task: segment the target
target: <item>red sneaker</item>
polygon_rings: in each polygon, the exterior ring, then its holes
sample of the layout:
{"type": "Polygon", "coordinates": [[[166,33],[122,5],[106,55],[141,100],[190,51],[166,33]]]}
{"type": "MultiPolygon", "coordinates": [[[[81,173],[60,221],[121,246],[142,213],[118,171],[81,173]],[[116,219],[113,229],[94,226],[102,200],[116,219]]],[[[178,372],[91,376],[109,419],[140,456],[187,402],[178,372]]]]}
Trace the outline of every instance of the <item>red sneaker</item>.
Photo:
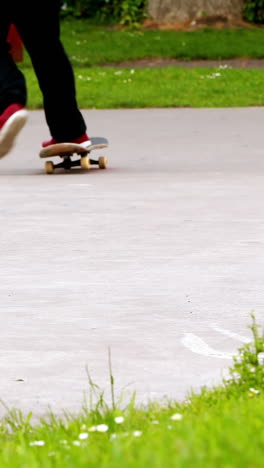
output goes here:
{"type": "MultiPolygon", "coordinates": [[[[74,143],[79,144],[85,148],[87,148],[91,145],[91,141],[86,133],[84,133],[84,134],[77,138],[69,142],[70,143],[74,143]]],[[[51,139],[42,143],[42,147],[46,147],[51,145],[58,144],[59,142],[53,138],[51,139]]]]}
{"type": "Polygon", "coordinates": [[[11,151],[17,136],[24,126],[28,117],[28,113],[21,104],[14,103],[6,108],[4,112],[0,116],[0,158],[1,158],[11,151]]]}

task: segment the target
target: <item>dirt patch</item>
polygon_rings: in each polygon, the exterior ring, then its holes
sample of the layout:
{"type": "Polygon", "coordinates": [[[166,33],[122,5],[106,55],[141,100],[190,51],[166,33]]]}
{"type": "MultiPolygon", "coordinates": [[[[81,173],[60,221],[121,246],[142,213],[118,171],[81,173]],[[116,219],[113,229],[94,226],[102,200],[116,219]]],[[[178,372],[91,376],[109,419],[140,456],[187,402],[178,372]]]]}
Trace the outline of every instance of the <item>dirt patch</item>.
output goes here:
{"type": "MultiPolygon", "coordinates": [[[[114,63],[105,65],[106,67],[129,68],[158,68],[169,67],[194,68],[214,68],[222,66],[226,66],[230,68],[249,69],[264,69],[264,58],[256,59],[246,58],[239,58],[220,60],[182,60],[175,58],[147,58],[129,61],[125,61],[121,63],[114,63]]],[[[142,30],[161,30],[184,31],[195,31],[207,28],[214,29],[239,29],[243,28],[252,29],[264,29],[264,26],[260,25],[256,25],[246,22],[242,19],[238,18],[230,18],[220,15],[213,15],[211,16],[204,16],[187,20],[183,22],[178,22],[160,23],[150,19],[146,19],[141,27],[142,30]]],[[[115,28],[118,29],[124,29],[120,25],[115,28]]]]}
{"type": "Polygon", "coordinates": [[[114,67],[121,68],[163,68],[167,67],[192,68],[209,68],[226,67],[230,68],[251,69],[264,69],[264,59],[257,59],[241,58],[222,60],[193,60],[187,61],[170,58],[145,58],[140,60],[125,61],[121,63],[114,63],[105,65],[108,68],[114,67]]]}
{"type": "MultiPolygon", "coordinates": [[[[129,68],[158,68],[169,67],[194,68],[214,68],[222,66],[226,66],[230,68],[249,69],[264,69],[264,58],[256,59],[246,58],[239,58],[220,60],[182,60],[175,58],[147,58],[129,61],[125,61],[121,63],[117,63],[107,64],[106,67],[129,68]]],[[[194,31],[207,28],[214,29],[239,29],[243,28],[254,29],[264,29],[264,26],[260,25],[254,25],[246,22],[242,19],[236,18],[230,18],[220,15],[215,15],[191,19],[181,22],[159,23],[147,18],[141,27],[142,30],[161,30],[184,31],[194,31]]],[[[122,29],[122,26],[116,27],[122,29]]]]}
{"type": "Polygon", "coordinates": [[[253,24],[247,22],[242,19],[238,18],[229,18],[222,15],[214,15],[210,16],[198,17],[180,22],[157,22],[151,19],[146,19],[142,26],[142,30],[163,30],[186,31],[192,31],[199,30],[207,28],[213,29],[242,28],[254,29],[264,27],[262,26],[257,26],[253,24]]]}

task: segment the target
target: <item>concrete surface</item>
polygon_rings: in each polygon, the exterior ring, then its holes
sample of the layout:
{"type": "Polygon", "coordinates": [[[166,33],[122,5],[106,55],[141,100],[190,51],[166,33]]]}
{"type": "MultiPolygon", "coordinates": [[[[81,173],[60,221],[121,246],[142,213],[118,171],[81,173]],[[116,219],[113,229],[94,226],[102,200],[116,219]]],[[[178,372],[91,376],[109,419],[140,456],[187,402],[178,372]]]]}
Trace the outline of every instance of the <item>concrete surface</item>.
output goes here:
{"type": "Polygon", "coordinates": [[[263,324],[264,220],[264,151],[263,146],[264,108],[195,110],[184,109],[84,111],[90,134],[109,137],[111,145],[104,153],[109,157],[110,168],[106,171],[93,170],[87,173],[78,170],[47,176],[38,155],[40,143],[48,134],[42,111],[31,112],[29,122],[19,137],[17,146],[9,156],[0,162],[0,243],[1,247],[0,380],[0,398],[10,407],[17,407],[26,412],[32,410],[36,416],[45,415],[49,406],[58,414],[63,410],[76,411],[81,407],[88,384],[86,370],[87,365],[94,381],[109,394],[108,351],[110,347],[117,395],[126,388],[129,394],[136,389],[139,404],[149,399],[184,398],[190,389],[218,382],[232,362],[231,357],[249,337],[250,311],[254,310],[259,323],[263,324]]]}

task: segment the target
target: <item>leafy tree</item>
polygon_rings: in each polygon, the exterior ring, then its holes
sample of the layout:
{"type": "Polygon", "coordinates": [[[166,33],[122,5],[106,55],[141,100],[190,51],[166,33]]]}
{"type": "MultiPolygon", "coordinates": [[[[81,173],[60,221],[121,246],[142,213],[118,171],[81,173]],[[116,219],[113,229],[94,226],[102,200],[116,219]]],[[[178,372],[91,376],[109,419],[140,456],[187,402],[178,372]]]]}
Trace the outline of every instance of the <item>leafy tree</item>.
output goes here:
{"type": "Polygon", "coordinates": [[[247,0],[245,1],[244,10],[244,18],[248,21],[252,23],[259,24],[263,24],[264,22],[264,0],[247,0]]]}

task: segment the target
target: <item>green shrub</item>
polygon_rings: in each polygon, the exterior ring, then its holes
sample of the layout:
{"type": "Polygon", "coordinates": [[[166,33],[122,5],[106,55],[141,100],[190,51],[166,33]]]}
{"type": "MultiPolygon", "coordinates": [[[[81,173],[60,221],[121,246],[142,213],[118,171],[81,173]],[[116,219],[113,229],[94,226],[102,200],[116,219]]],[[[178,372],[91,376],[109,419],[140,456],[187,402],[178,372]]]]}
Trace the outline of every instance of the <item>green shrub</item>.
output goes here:
{"type": "Polygon", "coordinates": [[[264,22],[264,0],[245,0],[244,8],[243,11],[244,19],[251,23],[258,24],[263,24],[264,22]]]}
{"type": "Polygon", "coordinates": [[[127,26],[140,24],[145,16],[145,12],[147,0],[66,0],[61,2],[61,14],[63,17],[68,16],[92,18],[96,19],[101,22],[116,23],[127,26]]]}
{"type": "Polygon", "coordinates": [[[257,325],[254,314],[251,314],[252,320],[252,324],[249,328],[251,329],[253,336],[253,341],[246,344],[238,350],[238,355],[234,357],[234,363],[232,368],[230,369],[231,373],[231,388],[233,384],[243,390],[249,391],[251,397],[259,394],[264,389],[264,328],[259,330],[261,327],[257,325]]]}

